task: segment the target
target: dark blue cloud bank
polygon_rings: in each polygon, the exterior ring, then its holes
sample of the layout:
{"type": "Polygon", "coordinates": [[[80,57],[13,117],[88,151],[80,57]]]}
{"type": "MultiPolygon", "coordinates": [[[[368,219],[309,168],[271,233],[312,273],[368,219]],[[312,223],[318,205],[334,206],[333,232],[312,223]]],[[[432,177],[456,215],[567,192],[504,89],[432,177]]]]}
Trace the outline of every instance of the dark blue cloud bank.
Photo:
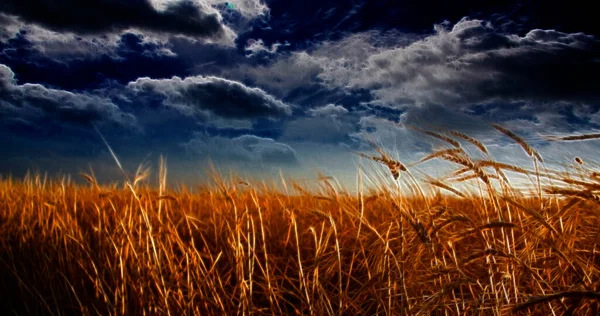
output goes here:
{"type": "MultiPolygon", "coordinates": [[[[517,154],[519,150],[489,126],[498,122],[527,138],[551,161],[566,162],[565,151],[592,158],[596,151],[594,141],[584,143],[552,144],[542,141],[541,135],[596,131],[600,126],[600,36],[590,6],[584,3],[554,6],[537,1],[472,1],[459,5],[448,2],[397,4],[387,1],[278,1],[246,0],[231,1],[233,9],[218,0],[55,1],[11,0],[0,3],[0,147],[0,174],[22,175],[29,169],[59,173],[86,170],[90,167],[108,179],[119,175],[95,128],[102,132],[129,169],[144,161],[155,161],[159,154],[167,155],[174,180],[199,182],[207,162],[248,175],[274,175],[280,169],[297,176],[317,169],[335,175],[352,187],[358,159],[351,152],[372,150],[368,142],[373,139],[409,163],[443,145],[405,127],[411,125],[439,131],[460,130],[487,143],[499,159],[526,164],[526,156],[517,154]]],[[[441,173],[441,166],[432,164],[426,172],[441,173]]]]}

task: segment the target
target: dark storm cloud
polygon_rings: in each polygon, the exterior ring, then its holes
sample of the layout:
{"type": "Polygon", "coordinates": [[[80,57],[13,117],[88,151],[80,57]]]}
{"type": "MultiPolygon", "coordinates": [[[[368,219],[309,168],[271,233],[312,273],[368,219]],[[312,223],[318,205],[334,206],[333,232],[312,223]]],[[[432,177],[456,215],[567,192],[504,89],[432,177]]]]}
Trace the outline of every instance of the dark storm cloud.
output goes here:
{"type": "MultiPolygon", "coordinates": [[[[131,133],[99,123],[98,127],[125,164],[137,165],[150,152],[192,162],[206,158],[239,169],[264,171],[272,165],[281,167],[324,168],[342,173],[355,169],[350,151],[372,151],[372,139],[407,162],[416,161],[444,144],[406,127],[411,125],[438,131],[458,130],[493,144],[506,145],[509,140],[488,126],[490,121],[502,123],[525,137],[545,130],[573,132],[600,125],[599,101],[594,74],[598,73],[598,33],[590,32],[595,12],[582,6],[548,6],[540,0],[522,1],[468,1],[458,4],[443,0],[395,3],[385,0],[331,1],[231,0],[235,9],[227,9],[223,0],[115,0],[67,1],[0,0],[0,63],[9,67],[0,69],[0,147],[11,149],[2,154],[18,165],[24,155],[84,167],[103,151],[108,165],[113,162],[92,128],[89,122],[106,122],[143,128],[144,133],[131,133]],[[537,5],[547,11],[565,13],[551,18],[533,9],[537,5]]],[[[189,167],[173,166],[189,176],[189,167]]],[[[47,168],[58,168],[56,162],[47,168]]],[[[3,162],[0,171],[7,170],[3,162]]]]}
{"type": "Polygon", "coordinates": [[[15,75],[9,67],[0,64],[0,111],[2,119],[9,124],[33,129],[47,127],[54,124],[85,125],[95,122],[112,122],[120,126],[132,128],[138,126],[134,116],[123,111],[109,99],[86,93],[75,93],[67,91],[48,88],[38,84],[16,84],[15,75]]]}
{"type": "Polygon", "coordinates": [[[194,138],[188,142],[184,144],[184,148],[190,153],[201,156],[206,159],[213,159],[217,162],[235,162],[249,164],[263,164],[266,166],[296,166],[298,162],[295,151],[289,145],[278,142],[270,138],[259,137],[252,135],[244,135],[234,138],[230,138],[219,136],[210,136],[203,134],[196,134],[194,138]]]}
{"type": "Polygon", "coordinates": [[[242,83],[221,78],[209,76],[205,77],[197,76],[183,79],[176,77],[169,79],[160,79],[140,78],[128,84],[129,89],[141,95],[146,94],[150,96],[164,98],[164,104],[175,108],[186,114],[193,114],[199,111],[208,111],[222,117],[231,118],[238,118],[279,117],[291,114],[291,107],[258,88],[247,87],[242,83]]]}
{"type": "Polygon", "coordinates": [[[149,0],[134,0],[124,1],[102,0],[88,0],[84,1],[76,0],[47,1],[37,0],[5,0],[0,3],[0,12],[15,15],[27,22],[38,24],[50,29],[63,32],[72,32],[81,34],[100,33],[105,33],[132,28],[137,28],[160,33],[187,35],[193,37],[222,37],[225,32],[217,14],[207,12],[208,7],[202,7],[195,2],[187,0],[183,1],[171,2],[162,10],[157,10],[149,0]]]}
{"type": "Polygon", "coordinates": [[[18,49],[22,47],[50,57],[57,57],[62,59],[66,59],[76,57],[88,57],[99,56],[103,54],[110,54],[114,48],[119,36],[115,34],[80,35],[72,33],[62,33],[49,30],[37,25],[25,23],[16,17],[0,13],[0,43],[1,51],[18,49]]]}
{"type": "Polygon", "coordinates": [[[328,61],[315,57],[315,61],[327,66],[319,76],[330,85],[351,88],[371,89],[377,99],[399,106],[417,103],[425,104],[436,103],[450,106],[482,103],[494,101],[565,101],[589,103],[600,100],[596,77],[600,70],[600,41],[595,37],[581,33],[569,34],[551,30],[532,30],[522,37],[517,35],[500,33],[490,24],[483,21],[463,19],[451,28],[446,25],[436,25],[436,34],[403,47],[382,50],[373,54],[363,61],[339,63],[332,55],[328,61]]]}
{"type": "Polygon", "coordinates": [[[433,24],[446,20],[454,22],[466,16],[497,22],[497,26],[515,31],[522,35],[522,31],[538,28],[543,29],[556,29],[563,32],[582,32],[600,36],[595,7],[592,1],[578,0],[550,5],[544,0],[511,1],[499,0],[481,1],[477,0],[453,1],[442,0],[422,1],[399,1],[379,0],[357,1],[319,0],[291,1],[272,0],[268,2],[270,14],[263,19],[256,20],[252,29],[239,35],[238,44],[244,46],[249,39],[262,39],[267,47],[282,41],[288,41],[291,45],[281,49],[288,50],[300,50],[309,48],[313,45],[325,40],[337,40],[351,33],[358,33],[373,30],[397,30],[403,33],[418,34],[429,33],[433,24]]]}
{"type": "Polygon", "coordinates": [[[77,89],[95,89],[109,81],[124,84],[143,76],[158,77],[169,77],[175,74],[186,75],[186,70],[189,65],[186,61],[179,59],[165,44],[138,33],[125,33],[120,36],[109,37],[89,38],[73,42],[69,36],[65,39],[61,37],[50,40],[46,38],[42,43],[38,36],[29,32],[24,32],[18,34],[5,43],[0,43],[0,62],[9,66],[18,76],[19,82],[38,83],[68,90],[77,89]]]}

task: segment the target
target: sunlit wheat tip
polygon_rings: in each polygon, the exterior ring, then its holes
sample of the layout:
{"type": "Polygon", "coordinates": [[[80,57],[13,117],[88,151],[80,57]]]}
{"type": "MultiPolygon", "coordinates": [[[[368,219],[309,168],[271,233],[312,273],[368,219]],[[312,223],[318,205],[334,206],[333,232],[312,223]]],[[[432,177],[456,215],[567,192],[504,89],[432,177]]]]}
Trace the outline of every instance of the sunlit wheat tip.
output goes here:
{"type": "Polygon", "coordinates": [[[417,127],[412,126],[408,127],[410,128],[417,131],[427,135],[433,137],[448,143],[454,147],[458,148],[461,147],[460,143],[457,141],[445,135],[438,133],[422,129],[417,127]]]}
{"type": "Polygon", "coordinates": [[[449,133],[454,136],[462,139],[474,145],[475,146],[481,151],[486,154],[488,154],[488,151],[485,145],[479,141],[465,134],[461,133],[457,131],[450,131],[449,133]]]}
{"type": "Polygon", "coordinates": [[[78,174],[85,179],[88,183],[95,185],[97,184],[95,180],[90,176],[82,172],[78,174]]]}
{"type": "Polygon", "coordinates": [[[444,155],[452,155],[464,153],[464,151],[460,148],[450,148],[448,149],[444,149],[436,151],[429,155],[428,155],[420,160],[421,163],[435,158],[444,155]]]}
{"type": "Polygon", "coordinates": [[[515,141],[518,144],[522,147],[529,156],[536,159],[541,162],[543,162],[542,158],[537,151],[536,151],[523,139],[511,131],[497,124],[491,124],[494,128],[515,141]]]}

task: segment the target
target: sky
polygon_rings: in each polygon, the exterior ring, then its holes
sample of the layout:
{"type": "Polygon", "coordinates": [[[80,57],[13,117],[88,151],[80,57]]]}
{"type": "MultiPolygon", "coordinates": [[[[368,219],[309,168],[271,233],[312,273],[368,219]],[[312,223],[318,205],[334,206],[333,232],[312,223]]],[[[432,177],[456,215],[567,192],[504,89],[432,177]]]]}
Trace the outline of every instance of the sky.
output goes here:
{"type": "MultiPolygon", "coordinates": [[[[161,155],[166,156],[171,182],[202,183],[210,163],[223,172],[230,170],[249,177],[270,177],[283,173],[310,180],[320,171],[352,187],[360,160],[355,152],[373,152],[373,140],[407,165],[446,145],[410,128],[415,126],[437,132],[460,131],[484,142],[498,160],[518,164],[532,164],[515,143],[489,126],[498,123],[523,137],[557,168],[568,166],[576,155],[591,165],[599,152],[599,141],[561,143],[547,142],[543,136],[597,132],[600,127],[600,26],[590,1],[564,1],[558,4],[540,0],[504,1],[371,1],[159,0],[55,0],[2,0],[0,10],[0,174],[21,177],[29,170],[57,175],[92,170],[102,180],[118,180],[118,169],[100,135],[105,138],[128,171],[133,172],[140,163],[155,165],[161,155]]],[[[417,167],[431,176],[443,176],[444,166],[435,162],[417,167]]]]}

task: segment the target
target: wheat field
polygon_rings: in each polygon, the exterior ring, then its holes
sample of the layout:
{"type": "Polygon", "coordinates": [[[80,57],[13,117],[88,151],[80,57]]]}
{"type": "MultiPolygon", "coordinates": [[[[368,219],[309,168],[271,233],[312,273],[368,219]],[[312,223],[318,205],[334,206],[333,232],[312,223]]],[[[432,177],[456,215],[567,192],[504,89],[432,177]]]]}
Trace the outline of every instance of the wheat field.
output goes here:
{"type": "Polygon", "coordinates": [[[3,177],[0,182],[0,301],[3,310],[14,314],[159,315],[263,315],[446,315],[465,314],[598,315],[600,298],[600,254],[596,244],[600,241],[599,171],[575,156],[571,172],[548,169],[536,150],[515,134],[499,126],[493,127],[520,145],[532,162],[524,167],[494,161],[483,143],[458,132],[447,133],[423,132],[448,143],[448,147],[425,156],[421,162],[439,160],[456,168],[445,178],[413,177],[412,166],[398,161],[378,146],[378,156],[360,154],[363,159],[379,165],[392,182],[355,193],[344,191],[330,177],[320,176],[317,188],[307,188],[292,180],[281,180],[284,188],[213,174],[213,185],[199,188],[168,187],[166,163],[162,161],[155,175],[142,168],[134,176],[109,185],[99,185],[92,174],[80,174],[86,184],[77,183],[68,177],[48,179],[38,174],[21,179],[3,177]],[[515,174],[528,178],[532,185],[527,192],[510,181],[515,174]],[[466,145],[479,150],[479,160],[462,148],[466,145]],[[159,180],[155,186],[148,179],[156,175],[159,180]]]}

